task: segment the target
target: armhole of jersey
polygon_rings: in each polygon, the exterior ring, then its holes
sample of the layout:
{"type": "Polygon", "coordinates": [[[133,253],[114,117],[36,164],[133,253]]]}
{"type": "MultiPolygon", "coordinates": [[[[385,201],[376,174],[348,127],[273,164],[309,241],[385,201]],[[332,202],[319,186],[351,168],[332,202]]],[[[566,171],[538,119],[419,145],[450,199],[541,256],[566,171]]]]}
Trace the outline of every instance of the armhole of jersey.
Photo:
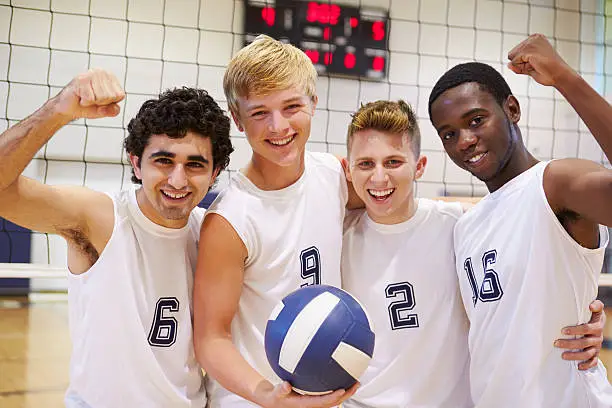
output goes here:
{"type": "MultiPolygon", "coordinates": [[[[118,209],[117,199],[117,195],[114,195],[107,192],[103,193],[110,198],[113,205],[113,228],[110,237],[105,246],[103,251],[99,254],[98,258],[94,264],[87,270],[82,273],[78,274],[74,274],[68,268],[68,275],[70,279],[81,279],[92,274],[97,267],[98,264],[100,264],[108,251],[107,249],[111,246],[115,239],[116,232],[121,219],[118,209]]],[[[123,195],[127,193],[123,193],[121,199],[125,198],[127,200],[128,198],[123,195]]]]}
{"type": "Polygon", "coordinates": [[[556,227],[564,237],[564,238],[570,242],[577,251],[584,255],[591,255],[605,250],[608,244],[609,239],[608,232],[606,228],[598,224],[599,234],[599,244],[598,248],[592,249],[584,247],[573,238],[570,234],[563,226],[557,217],[548,200],[544,187],[544,174],[545,170],[552,161],[548,161],[542,168],[537,170],[538,183],[539,193],[543,201],[543,204],[547,213],[556,227]]]}
{"type": "Polygon", "coordinates": [[[210,214],[216,214],[224,218],[230,225],[234,231],[239,237],[243,243],[247,251],[247,255],[246,259],[245,264],[250,260],[253,250],[250,239],[248,229],[244,220],[244,216],[242,221],[233,218],[241,218],[237,216],[236,217],[230,216],[228,211],[216,209],[208,209],[205,213],[203,219],[210,214]],[[242,228],[240,228],[236,225],[239,223],[241,224],[242,228]]]}

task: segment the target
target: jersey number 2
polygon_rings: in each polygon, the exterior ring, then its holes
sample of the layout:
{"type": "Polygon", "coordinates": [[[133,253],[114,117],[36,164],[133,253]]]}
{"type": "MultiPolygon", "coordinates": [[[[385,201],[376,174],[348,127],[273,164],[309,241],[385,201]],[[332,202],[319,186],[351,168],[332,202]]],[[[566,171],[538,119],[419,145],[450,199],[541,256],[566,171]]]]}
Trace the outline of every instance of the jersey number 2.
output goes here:
{"type": "Polygon", "coordinates": [[[302,251],[300,255],[301,271],[301,278],[307,281],[300,287],[311,285],[319,285],[321,282],[321,264],[319,251],[316,247],[312,246],[302,251]]]}
{"type": "Polygon", "coordinates": [[[408,314],[405,312],[414,309],[416,304],[413,287],[409,282],[402,282],[390,284],[385,288],[385,294],[387,298],[396,298],[401,297],[401,300],[397,300],[390,303],[388,308],[391,326],[393,330],[408,328],[414,328],[419,327],[418,316],[417,314],[408,314]]]}
{"type": "Polygon", "coordinates": [[[464,263],[464,268],[468,276],[468,278],[473,294],[472,298],[474,306],[475,306],[478,300],[485,302],[491,302],[500,300],[504,294],[500,283],[498,273],[491,268],[496,263],[497,254],[496,250],[490,250],[485,253],[482,258],[482,262],[484,271],[484,278],[479,289],[471,258],[467,258],[464,263]]]}
{"type": "Polygon", "coordinates": [[[151,346],[164,347],[170,347],[176,342],[178,321],[173,317],[167,316],[166,313],[179,311],[179,301],[174,297],[162,297],[157,301],[155,312],[154,319],[148,338],[149,343],[151,346]]]}

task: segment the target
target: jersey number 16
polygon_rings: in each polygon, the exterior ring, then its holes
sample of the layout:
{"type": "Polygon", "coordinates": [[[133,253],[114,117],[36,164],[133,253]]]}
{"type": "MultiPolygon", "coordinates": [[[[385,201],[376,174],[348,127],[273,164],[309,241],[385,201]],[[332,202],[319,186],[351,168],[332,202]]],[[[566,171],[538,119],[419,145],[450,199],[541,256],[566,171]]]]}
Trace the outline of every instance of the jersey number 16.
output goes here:
{"type": "Polygon", "coordinates": [[[467,258],[464,263],[464,268],[468,276],[468,279],[473,292],[472,298],[474,306],[475,306],[478,300],[485,302],[492,302],[500,300],[504,294],[500,283],[498,273],[491,268],[496,262],[497,254],[496,250],[490,250],[485,253],[482,258],[482,261],[484,273],[484,278],[479,289],[473,266],[471,257],[467,258]]]}

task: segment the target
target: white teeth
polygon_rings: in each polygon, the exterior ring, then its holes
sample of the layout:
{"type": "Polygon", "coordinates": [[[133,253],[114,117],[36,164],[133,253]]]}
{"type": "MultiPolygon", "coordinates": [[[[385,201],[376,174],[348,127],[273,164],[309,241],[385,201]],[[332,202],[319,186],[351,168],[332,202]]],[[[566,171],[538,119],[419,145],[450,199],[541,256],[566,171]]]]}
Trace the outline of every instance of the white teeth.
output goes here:
{"type": "Polygon", "coordinates": [[[484,153],[482,153],[475,156],[468,160],[470,163],[474,163],[481,159],[484,155],[484,153]]]}
{"type": "Polygon", "coordinates": [[[273,140],[269,139],[269,142],[277,146],[282,146],[287,144],[293,140],[294,136],[289,136],[289,137],[282,139],[273,140]]]}
{"type": "Polygon", "coordinates": [[[393,192],[395,190],[392,188],[388,189],[382,190],[375,190],[369,189],[368,192],[372,195],[376,197],[383,197],[387,196],[393,192]]]}
{"type": "Polygon", "coordinates": [[[172,193],[165,191],[161,191],[166,195],[174,199],[180,199],[186,197],[188,193],[187,192],[178,194],[172,193]]]}

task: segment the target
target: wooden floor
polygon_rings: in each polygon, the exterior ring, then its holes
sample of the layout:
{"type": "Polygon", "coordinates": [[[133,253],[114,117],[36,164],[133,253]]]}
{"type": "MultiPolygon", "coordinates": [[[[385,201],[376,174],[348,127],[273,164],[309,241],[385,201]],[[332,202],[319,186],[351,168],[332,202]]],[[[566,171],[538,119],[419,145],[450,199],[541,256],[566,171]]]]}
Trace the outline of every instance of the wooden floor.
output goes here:
{"type": "MultiPolygon", "coordinates": [[[[61,297],[47,298],[43,298],[33,302],[27,302],[23,299],[0,299],[0,408],[20,408],[41,407],[50,408],[63,407],[63,397],[68,384],[68,367],[70,352],[70,343],[68,331],[68,316],[66,300],[61,297]]],[[[610,380],[612,380],[612,350],[604,350],[601,357],[608,368],[610,380]]],[[[609,307],[606,331],[607,337],[612,339],[612,308],[609,307]]]]}
{"type": "Polygon", "coordinates": [[[64,407],[63,399],[68,383],[68,366],[71,347],[68,330],[68,316],[66,300],[54,298],[29,304],[21,300],[0,300],[0,407],[7,408],[43,407],[48,408],[64,407]]]}

